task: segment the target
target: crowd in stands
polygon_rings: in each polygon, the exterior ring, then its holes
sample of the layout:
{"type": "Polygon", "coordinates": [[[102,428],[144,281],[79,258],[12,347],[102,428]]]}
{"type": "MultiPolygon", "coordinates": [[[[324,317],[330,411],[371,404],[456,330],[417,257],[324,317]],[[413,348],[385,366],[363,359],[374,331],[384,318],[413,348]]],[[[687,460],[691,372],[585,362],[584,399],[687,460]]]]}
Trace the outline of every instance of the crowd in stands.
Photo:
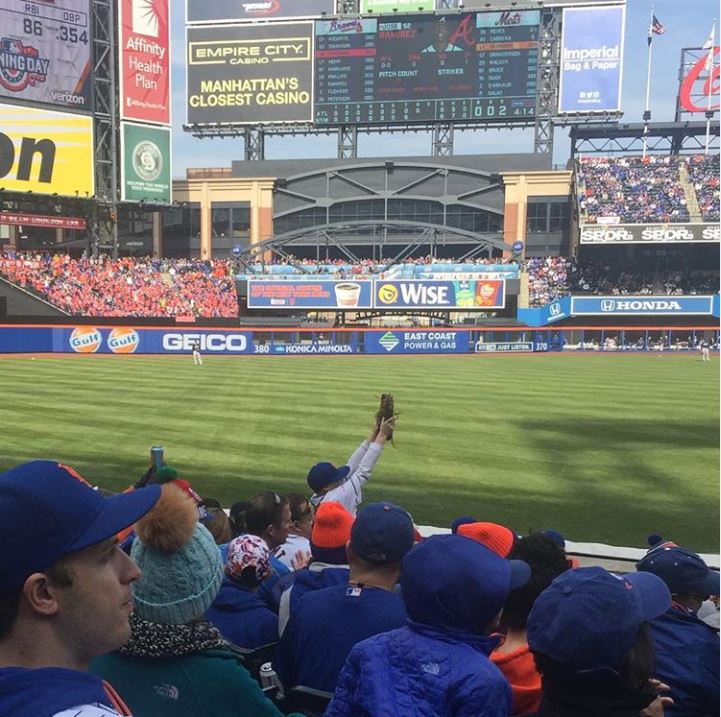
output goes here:
{"type": "Polygon", "coordinates": [[[0,475],[0,714],[10,717],[199,717],[278,717],[282,714],[340,717],[502,717],[525,714],[540,717],[708,717],[719,714],[719,576],[695,553],[657,535],[649,536],[649,548],[632,573],[612,573],[600,567],[583,567],[566,552],[565,538],[553,529],[522,536],[502,525],[462,515],[444,533],[422,538],[407,510],[386,500],[361,506],[363,489],[396,426],[396,418],[379,419],[344,467],[321,461],[307,472],[307,494],[288,497],[269,490],[234,504],[227,515],[214,500],[203,499],[171,465],[153,465],[136,483],[117,496],[91,487],[73,468],[50,461],[32,461],[0,475]]]}
{"type": "Polygon", "coordinates": [[[564,296],[577,294],[618,295],[680,295],[711,294],[719,291],[719,279],[717,274],[693,271],[686,268],[650,272],[642,262],[626,262],[622,268],[602,262],[580,261],[563,257],[528,258],[525,262],[529,284],[529,302],[531,306],[543,306],[564,296]]]}
{"type": "Polygon", "coordinates": [[[687,191],[696,198],[703,222],[719,221],[719,155],[664,156],[649,155],[645,157],[633,156],[611,157],[583,157],[577,165],[578,198],[582,221],[592,222],[641,223],[661,223],[688,222],[690,218],[687,191]]]}
{"type": "Polygon", "coordinates": [[[16,252],[10,249],[0,254],[0,275],[37,294],[59,308],[73,315],[149,317],[157,316],[238,317],[237,295],[229,262],[224,260],[201,261],[188,259],[121,258],[113,259],[106,256],[75,259],[66,254],[30,253],[16,252]]]}
{"type": "Polygon", "coordinates": [[[708,156],[698,155],[687,159],[687,169],[689,178],[694,187],[704,221],[719,221],[720,216],[719,209],[719,155],[708,156]]]}
{"type": "MultiPolygon", "coordinates": [[[[0,253],[0,275],[35,293],[70,314],[88,316],[153,316],[238,317],[238,306],[234,278],[237,268],[228,260],[203,261],[186,259],[121,258],[111,259],[107,257],[75,259],[66,254],[24,253],[10,249],[0,253]]],[[[530,306],[541,306],[573,293],[620,295],[666,294],[671,295],[711,293],[718,291],[718,275],[691,270],[687,267],[653,272],[641,261],[626,264],[623,269],[601,262],[583,261],[557,256],[528,258],[519,262],[489,258],[466,260],[461,264],[451,259],[433,259],[429,256],[391,266],[362,262],[355,264],[342,261],[319,264],[303,260],[293,267],[293,277],[304,268],[321,276],[331,271],[331,278],[358,278],[366,272],[381,272],[373,275],[399,280],[417,277],[407,267],[425,267],[439,271],[445,278],[454,268],[465,273],[482,272],[484,267],[516,267],[528,273],[530,306]]],[[[285,276],[270,270],[291,264],[270,264],[246,266],[246,271],[262,271],[264,277],[281,279],[285,276]]]]}

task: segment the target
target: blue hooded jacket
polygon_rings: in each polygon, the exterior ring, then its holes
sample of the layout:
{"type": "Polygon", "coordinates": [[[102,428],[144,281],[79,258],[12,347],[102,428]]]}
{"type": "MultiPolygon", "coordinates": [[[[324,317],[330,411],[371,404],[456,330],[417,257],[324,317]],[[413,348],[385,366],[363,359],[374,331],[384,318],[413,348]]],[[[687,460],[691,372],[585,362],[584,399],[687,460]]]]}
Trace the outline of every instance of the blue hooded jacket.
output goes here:
{"type": "Polygon", "coordinates": [[[115,712],[116,708],[99,677],[83,672],[61,668],[46,668],[32,669],[12,667],[0,669],[0,715],[16,717],[50,717],[59,712],[78,706],[100,704],[115,712]]]}
{"type": "Polygon", "coordinates": [[[694,613],[675,603],[668,611],[650,623],[656,651],[656,665],[655,676],[670,686],[669,696],[674,699],[674,706],[666,711],[674,717],[696,717],[709,714],[719,715],[719,658],[719,637],[716,631],[699,619],[694,613]]]}
{"type": "Polygon", "coordinates": [[[214,625],[224,637],[238,647],[252,649],[277,642],[278,638],[278,618],[257,596],[253,591],[238,585],[226,577],[223,581],[219,593],[205,615],[206,619],[214,625]]]}
{"type": "Polygon", "coordinates": [[[401,577],[401,588],[410,619],[405,627],[372,637],[356,645],[341,672],[333,699],[325,717],[397,717],[401,715],[422,715],[426,717],[506,717],[511,711],[511,689],[504,676],[488,657],[500,640],[482,634],[501,608],[507,594],[488,592],[482,552],[486,548],[465,537],[446,535],[425,539],[405,557],[401,577]]]}

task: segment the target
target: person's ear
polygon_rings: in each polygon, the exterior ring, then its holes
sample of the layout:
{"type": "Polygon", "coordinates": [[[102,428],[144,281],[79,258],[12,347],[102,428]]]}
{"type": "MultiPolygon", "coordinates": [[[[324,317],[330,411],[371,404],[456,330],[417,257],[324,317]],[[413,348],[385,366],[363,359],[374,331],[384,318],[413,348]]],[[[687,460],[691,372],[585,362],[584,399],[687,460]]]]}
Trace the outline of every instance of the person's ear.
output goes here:
{"type": "Polygon", "coordinates": [[[26,580],[23,586],[23,594],[28,603],[33,610],[38,613],[47,616],[56,614],[59,610],[59,603],[58,599],[59,591],[63,589],[58,585],[53,585],[44,573],[33,573],[26,580]]]}

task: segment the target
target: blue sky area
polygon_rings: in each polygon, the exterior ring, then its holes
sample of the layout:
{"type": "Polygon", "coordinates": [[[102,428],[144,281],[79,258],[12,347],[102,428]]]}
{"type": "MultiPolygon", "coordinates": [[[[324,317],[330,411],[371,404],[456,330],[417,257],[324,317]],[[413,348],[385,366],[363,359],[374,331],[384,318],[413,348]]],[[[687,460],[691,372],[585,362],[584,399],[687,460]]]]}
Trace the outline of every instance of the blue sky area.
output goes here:
{"type": "MultiPolygon", "coordinates": [[[[654,38],[651,103],[652,121],[671,121],[674,117],[681,47],[700,47],[707,39],[719,8],[718,0],[656,0],[653,4],[656,16],[665,26],[667,32],[654,38]]],[[[198,140],[182,131],[186,113],[185,104],[184,15],[178,2],[173,1],[172,33],[173,63],[172,73],[173,91],[173,175],[182,178],[187,167],[228,167],[231,160],[243,158],[243,139],[198,140]]],[[[627,0],[627,8],[622,108],[626,122],[641,122],[644,108],[647,55],[647,35],[652,3],[645,0],[627,0]]],[[[492,130],[488,132],[456,132],[454,150],[456,154],[467,154],[533,151],[533,132],[525,130],[503,131],[492,130]]],[[[380,135],[359,135],[359,156],[429,156],[432,139],[427,132],[406,134],[380,135]]],[[[266,137],[266,159],[322,157],[336,157],[337,137],[266,137]]],[[[565,131],[558,130],[555,139],[554,163],[562,165],[567,161],[570,146],[565,131]]],[[[716,44],[719,39],[717,22],[716,44]]]]}

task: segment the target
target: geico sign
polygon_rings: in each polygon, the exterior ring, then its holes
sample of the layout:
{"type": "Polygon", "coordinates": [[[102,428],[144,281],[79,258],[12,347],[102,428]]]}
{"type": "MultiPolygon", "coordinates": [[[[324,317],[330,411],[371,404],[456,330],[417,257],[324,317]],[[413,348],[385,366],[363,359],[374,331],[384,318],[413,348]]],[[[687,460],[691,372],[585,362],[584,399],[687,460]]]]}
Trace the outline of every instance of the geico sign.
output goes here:
{"type": "Polygon", "coordinates": [[[694,233],[689,229],[682,227],[647,227],[642,230],[641,237],[643,241],[672,242],[686,242],[694,240],[694,233]]]}
{"type": "Polygon", "coordinates": [[[191,351],[194,343],[199,342],[201,351],[216,352],[244,352],[247,348],[247,337],[242,334],[227,334],[168,333],[163,335],[162,345],[165,351],[191,351]]]}
{"type": "Polygon", "coordinates": [[[646,312],[671,311],[683,311],[679,302],[671,300],[601,300],[601,309],[603,312],[626,311],[642,311],[646,312]]]}

